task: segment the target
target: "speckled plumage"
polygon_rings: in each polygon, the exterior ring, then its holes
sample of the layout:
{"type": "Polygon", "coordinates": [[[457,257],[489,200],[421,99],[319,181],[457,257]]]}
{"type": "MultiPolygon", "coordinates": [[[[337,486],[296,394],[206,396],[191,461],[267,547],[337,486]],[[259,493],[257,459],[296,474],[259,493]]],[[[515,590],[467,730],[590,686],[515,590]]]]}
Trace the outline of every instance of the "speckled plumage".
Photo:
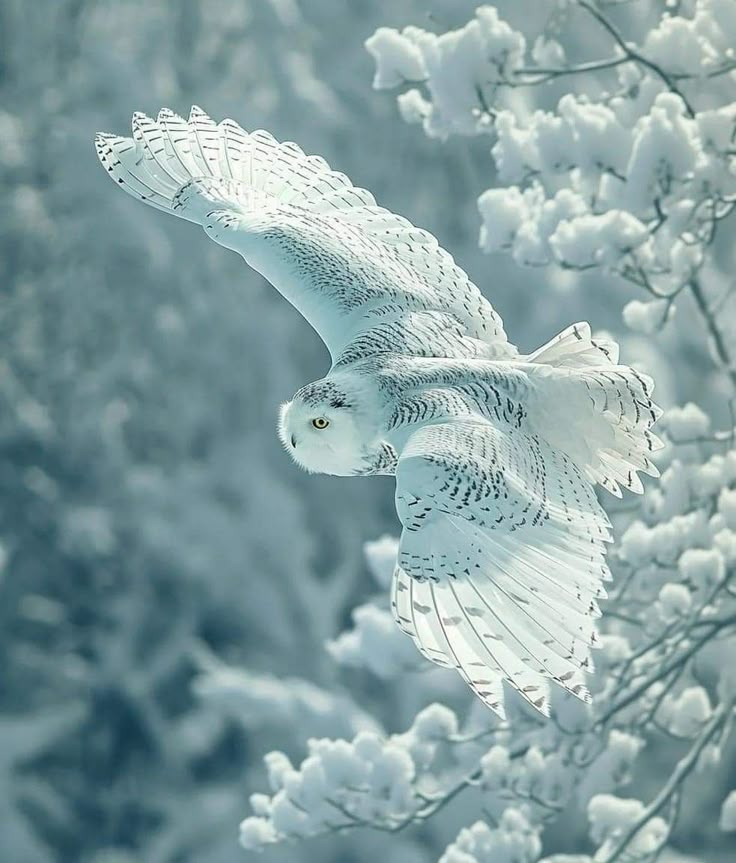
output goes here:
{"type": "Polygon", "coordinates": [[[247,133],[230,119],[217,124],[196,107],[187,121],[164,109],[155,120],[135,114],[132,138],[98,135],[96,151],[111,176],[126,192],[158,208],[202,225],[209,236],[236,252],[274,284],[317,330],[331,353],[332,367],[324,379],[304,386],[282,409],[278,433],[293,458],[306,469],[342,475],[396,474],[396,508],[403,527],[391,603],[398,624],[433,663],[456,668],[474,691],[497,713],[504,715],[503,679],[544,714],[549,710],[548,683],[551,679],[580,698],[588,699],[582,672],[590,669],[598,605],[608,573],[604,557],[610,526],[592,488],[598,483],[619,496],[621,486],[640,491],[639,470],[656,474],[648,455],[659,443],[650,430],[659,413],[651,399],[652,381],[619,362],[615,344],[593,340],[587,324],[576,324],[531,355],[519,356],[491,305],[431,235],[376,205],[372,195],[291,143],[277,143],[266,131],[247,133]]]}

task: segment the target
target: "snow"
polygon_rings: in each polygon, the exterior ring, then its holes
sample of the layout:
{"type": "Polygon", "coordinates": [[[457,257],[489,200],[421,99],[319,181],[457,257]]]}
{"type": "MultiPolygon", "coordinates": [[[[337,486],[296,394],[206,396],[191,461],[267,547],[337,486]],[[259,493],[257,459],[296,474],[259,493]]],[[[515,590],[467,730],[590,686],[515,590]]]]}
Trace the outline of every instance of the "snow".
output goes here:
{"type": "Polygon", "coordinates": [[[667,319],[669,306],[666,300],[656,300],[648,301],[632,300],[624,306],[622,314],[624,322],[632,331],[646,335],[651,335],[663,326],[667,319]]]}
{"type": "Polygon", "coordinates": [[[497,745],[493,747],[481,758],[480,765],[483,783],[488,788],[497,788],[501,786],[508,780],[511,763],[508,751],[504,746],[497,745]]]}
{"type": "MultiPolygon", "coordinates": [[[[588,814],[591,838],[600,846],[595,859],[605,859],[616,845],[616,841],[624,830],[628,829],[641,817],[645,807],[639,800],[621,798],[608,794],[593,796],[588,805],[588,814]]],[[[652,853],[663,843],[667,835],[667,823],[660,817],[653,817],[643,828],[638,831],[629,846],[630,854],[642,857],[652,853]]]]}
{"type": "Polygon", "coordinates": [[[496,164],[499,180],[505,183],[521,182],[536,169],[539,159],[532,131],[520,125],[516,116],[512,111],[502,110],[496,116],[494,126],[496,140],[491,151],[496,164]]]}
{"type": "Polygon", "coordinates": [[[328,692],[307,681],[296,678],[279,678],[265,674],[261,675],[217,662],[210,663],[209,659],[203,663],[202,671],[193,679],[191,686],[193,695],[211,711],[241,724],[252,732],[263,727],[286,727],[298,721],[304,729],[312,733],[355,733],[356,730],[375,727],[375,723],[343,694],[328,692]]]}
{"type": "Polygon", "coordinates": [[[445,739],[458,733],[458,720],[456,714],[443,704],[435,703],[425,708],[417,714],[411,730],[420,741],[435,741],[445,739]]]}
{"type": "Polygon", "coordinates": [[[736,790],[729,793],[722,804],[720,815],[719,824],[720,829],[725,832],[736,832],[736,790]]]}
{"type": "Polygon", "coordinates": [[[724,526],[732,530],[736,530],[736,489],[723,488],[719,494],[717,504],[719,513],[723,519],[724,526]]]}
{"type": "Polygon", "coordinates": [[[651,558],[651,546],[652,530],[646,526],[643,522],[637,520],[630,524],[621,538],[620,546],[621,552],[625,559],[631,564],[635,566],[648,562],[651,558]]]}
{"type": "Polygon", "coordinates": [[[273,791],[277,791],[283,788],[287,778],[295,773],[294,768],[287,756],[283,753],[278,751],[273,751],[263,756],[264,764],[266,768],[270,787],[273,791]]]}
{"type": "Polygon", "coordinates": [[[382,588],[388,588],[391,582],[398,552],[398,542],[396,537],[386,534],[376,540],[366,542],[362,548],[370,571],[378,586],[382,588]]]}
{"type": "Polygon", "coordinates": [[[404,675],[407,670],[416,668],[418,664],[416,650],[413,644],[397,627],[392,614],[371,604],[355,607],[351,613],[353,628],[342,633],[335,639],[326,642],[326,648],[334,660],[341,665],[356,668],[365,668],[380,678],[389,679],[404,675]]]}
{"type": "Polygon", "coordinates": [[[681,555],[678,562],[678,566],[681,576],[694,584],[697,588],[704,589],[721,583],[725,575],[725,561],[722,554],[716,549],[687,548],[681,555]]]}
{"type": "MultiPolygon", "coordinates": [[[[296,769],[282,752],[272,752],[265,758],[273,796],[261,795],[251,802],[255,815],[246,819],[241,826],[241,843],[247,848],[253,850],[288,837],[308,837],[330,829],[335,820],[377,818],[408,812],[417,805],[413,786],[417,769],[408,744],[417,739],[417,729],[412,727],[407,734],[387,738],[370,731],[359,732],[352,740],[313,739],[309,741],[307,756],[296,769]]],[[[437,725],[438,709],[433,709],[420,722],[437,725]]],[[[441,721],[447,722],[447,715],[440,709],[441,721]]]]}
{"type": "Polygon", "coordinates": [[[558,261],[565,266],[583,268],[606,263],[614,263],[627,252],[636,248],[646,240],[648,233],[645,226],[635,217],[625,211],[611,210],[602,215],[588,214],[561,221],[549,238],[550,245],[558,261]]]}
{"type": "Polygon", "coordinates": [[[651,200],[670,193],[673,184],[684,183],[694,174],[700,153],[700,145],[696,125],[686,117],[686,110],[682,99],[670,92],[658,95],[649,114],[638,122],[633,130],[632,152],[626,170],[627,184],[627,198],[632,209],[638,210],[647,208],[651,200]]]}
{"type": "Polygon", "coordinates": [[[493,829],[481,820],[461,831],[454,843],[447,848],[439,863],[535,863],[541,851],[541,844],[538,834],[521,810],[510,807],[503,812],[498,827],[493,829]]]}
{"type": "Polygon", "coordinates": [[[667,583],[660,590],[657,603],[659,613],[663,621],[668,624],[687,613],[690,609],[692,604],[692,599],[691,594],[687,586],[681,584],[667,583]]]}
{"type": "Polygon", "coordinates": [[[736,532],[726,528],[714,532],[712,539],[714,548],[722,555],[727,567],[732,567],[736,562],[736,532]]]}
{"type": "Polygon", "coordinates": [[[478,199],[478,208],[483,222],[480,234],[480,246],[486,252],[495,252],[511,247],[512,243],[528,212],[528,207],[524,195],[517,186],[506,189],[490,189],[484,192],[478,199]]]}
{"type": "Polygon", "coordinates": [[[424,80],[428,74],[420,48],[406,33],[402,34],[391,28],[381,27],[365,42],[365,46],[376,62],[376,72],[373,82],[374,89],[388,89],[407,82],[424,80]]]}
{"type": "Polygon", "coordinates": [[[397,97],[397,102],[402,119],[407,123],[414,124],[422,123],[429,115],[431,111],[431,104],[421,93],[418,89],[413,88],[397,97]]]}
{"type": "MultiPolygon", "coordinates": [[[[733,628],[710,628],[734,616],[736,450],[730,437],[733,389],[692,293],[697,285],[729,352],[736,343],[736,306],[732,292],[735,93],[736,2],[693,0],[660,4],[595,4],[632,46],[673,74],[679,97],[653,69],[633,61],[536,85],[526,69],[611,60],[622,51],[579,3],[504,3],[478,11],[437,0],[384,4],[297,3],[85,3],[39,0],[5,4],[0,164],[3,355],[0,368],[3,518],[3,699],[0,723],[0,817],[4,855],[15,860],[239,861],[236,827],[251,799],[240,841],[251,850],[284,842],[274,853],[295,863],[317,859],[409,863],[438,859],[462,825],[469,829],[446,853],[458,861],[535,859],[551,848],[606,856],[620,828],[602,829],[588,845],[582,815],[595,795],[633,794],[628,778],[645,776],[647,802],[660,791],[691,742],[673,740],[644,719],[662,696],[656,723],[690,736],[736,695],[733,628]],[[589,706],[567,699],[555,683],[549,722],[517,703],[503,726],[448,673],[431,666],[394,624],[387,602],[398,533],[390,480],[312,479],[291,473],[273,434],[274,406],[325,364],[322,346],[301,319],[235,256],[109,189],[94,163],[90,130],[115,129],[133,108],[186,110],[194,92],[211,112],[294,139],[438,237],[498,309],[524,353],[575,320],[588,320],[621,344],[621,358],[656,379],[656,400],[666,408],[667,447],[651,455],[663,476],[609,509],[615,540],[589,706]],[[79,742],[116,754],[86,771],[79,742]],[[664,668],[675,664],[680,679],[637,690],[664,668]],[[461,790],[420,824],[418,813],[460,784],[461,790]],[[531,798],[564,806],[563,815],[531,798]]],[[[714,837],[720,809],[709,794],[727,771],[734,731],[723,724],[680,790],[678,836],[694,825],[714,837]]],[[[656,843],[665,833],[656,817],[637,842],[656,843]]]]}
{"type": "Polygon", "coordinates": [[[674,734],[681,737],[691,738],[697,735],[705,722],[709,719],[712,712],[710,701],[707,692],[700,686],[686,687],[678,696],[667,698],[663,704],[661,713],[663,720],[674,734]]]}
{"type": "Polygon", "coordinates": [[[575,166],[583,172],[611,170],[621,174],[626,169],[627,157],[632,146],[630,132],[621,124],[616,115],[608,106],[584,101],[568,93],[561,98],[557,107],[557,111],[567,124],[573,143],[573,149],[570,155],[575,166]]]}
{"type": "Polygon", "coordinates": [[[624,636],[615,634],[605,634],[601,636],[601,651],[609,663],[616,664],[625,661],[631,654],[631,647],[628,641],[624,636]]]}
{"type": "Polygon", "coordinates": [[[505,80],[522,64],[526,49],[525,37],[500,18],[493,6],[481,6],[476,11],[475,18],[459,29],[447,31],[439,36],[416,27],[406,27],[401,33],[391,28],[379,28],[365,43],[377,64],[374,85],[378,89],[391,88],[403,83],[423,81],[431,99],[421,104],[415,95],[404,106],[412,123],[421,115],[425,131],[432,137],[444,138],[451,134],[475,134],[479,127],[478,87],[485,87],[489,81],[489,69],[492,79],[505,80]]]}
{"type": "Polygon", "coordinates": [[[240,842],[243,847],[248,850],[255,850],[277,841],[276,833],[272,825],[267,818],[253,816],[249,816],[242,821],[240,825],[240,842]]]}
{"type": "Polygon", "coordinates": [[[724,57],[733,46],[736,33],[736,12],[732,0],[697,0],[691,17],[667,16],[648,34],[644,47],[648,55],[657,62],[666,64],[674,73],[701,75],[723,64],[724,57]]]}
{"type": "Polygon", "coordinates": [[[662,421],[672,439],[677,442],[687,441],[708,435],[710,431],[710,420],[700,407],[689,401],[681,407],[674,407],[667,411],[662,421]]]}

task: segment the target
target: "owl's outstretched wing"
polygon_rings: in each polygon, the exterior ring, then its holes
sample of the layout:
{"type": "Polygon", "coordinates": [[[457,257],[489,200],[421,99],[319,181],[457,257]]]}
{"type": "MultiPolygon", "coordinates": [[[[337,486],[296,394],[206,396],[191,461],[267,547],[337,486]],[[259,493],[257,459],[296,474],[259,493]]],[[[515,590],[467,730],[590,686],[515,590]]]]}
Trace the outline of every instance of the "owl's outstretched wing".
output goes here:
{"type": "Polygon", "coordinates": [[[606,595],[602,582],[610,578],[605,562],[605,543],[610,540],[609,523],[589,484],[575,464],[536,435],[504,431],[479,418],[424,426],[410,437],[400,457],[396,474],[396,505],[403,527],[391,602],[398,625],[411,636],[422,653],[437,664],[456,668],[468,684],[497,714],[504,716],[502,679],[508,680],[538,711],[549,713],[548,687],[550,678],[583,700],[589,699],[582,672],[592,670],[590,647],[596,644],[595,618],[600,616],[596,600],[606,595]]]}
{"type": "Polygon", "coordinates": [[[325,341],[335,364],[346,363],[384,351],[423,356],[508,357],[517,353],[508,342],[499,316],[433,236],[377,205],[370,192],[353,186],[346,176],[332,170],[323,158],[305,155],[295,143],[279,143],[266,131],[247,133],[231,119],[217,124],[199,108],[193,107],[188,121],[164,109],[155,120],[138,113],[133,118],[131,138],[99,134],[96,143],[98,156],[112,178],[129,194],[151,205],[202,225],[213,239],[239,253],[297,307],[325,341]]]}

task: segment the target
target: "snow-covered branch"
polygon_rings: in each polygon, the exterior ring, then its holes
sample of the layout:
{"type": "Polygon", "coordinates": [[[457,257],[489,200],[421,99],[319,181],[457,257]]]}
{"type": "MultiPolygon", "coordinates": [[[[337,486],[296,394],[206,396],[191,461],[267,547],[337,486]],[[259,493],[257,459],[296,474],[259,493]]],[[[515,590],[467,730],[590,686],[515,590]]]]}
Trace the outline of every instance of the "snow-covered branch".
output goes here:
{"type": "MultiPolygon", "coordinates": [[[[706,358],[725,400],[734,396],[736,346],[725,264],[736,198],[736,103],[733,98],[736,3],[694,0],[667,12],[651,2],[616,4],[577,0],[556,4],[547,17],[512,26],[495,6],[481,6],[465,26],[439,34],[414,26],[380,29],[365,43],[376,62],[376,89],[401,88],[397,102],[404,121],[421,125],[428,137],[481,136],[489,142],[499,184],[479,193],[480,247],[489,254],[509,254],[520,267],[546,267],[583,286],[592,270],[619,295],[624,325],[636,336],[657,336],[706,358]]],[[[461,798],[481,816],[448,847],[442,862],[535,861],[542,855],[541,829],[564,813],[586,812],[595,863],[654,860],[667,843],[676,842],[684,802],[701,772],[716,771],[733,726],[736,679],[729,663],[718,661],[736,646],[736,458],[733,415],[703,393],[704,401],[726,427],[715,431],[709,415],[694,404],[670,408],[660,423],[669,443],[657,459],[662,481],[646,490],[642,501],[613,513],[619,541],[612,554],[615,583],[607,604],[590,708],[556,694],[550,722],[542,722],[519,705],[506,723],[481,729],[447,719],[429,758],[416,760],[414,748],[421,739],[415,724],[404,734],[311,744],[311,754],[299,769],[284,766],[273,797],[254,800],[257,818],[244,821],[244,840],[249,847],[324,830],[368,826],[394,831],[436,818],[461,798]],[[616,796],[648,758],[651,745],[664,741],[679,750],[647,802],[616,796]],[[384,758],[393,765],[392,782],[371,780],[384,758]],[[338,749],[344,756],[340,774],[326,764],[338,749]],[[280,821],[283,806],[291,817],[280,821]]],[[[390,621],[379,600],[355,612],[355,627],[329,648],[338,662],[389,678],[374,642],[390,621]]],[[[724,804],[721,825],[734,823],[730,798],[724,804]]]]}

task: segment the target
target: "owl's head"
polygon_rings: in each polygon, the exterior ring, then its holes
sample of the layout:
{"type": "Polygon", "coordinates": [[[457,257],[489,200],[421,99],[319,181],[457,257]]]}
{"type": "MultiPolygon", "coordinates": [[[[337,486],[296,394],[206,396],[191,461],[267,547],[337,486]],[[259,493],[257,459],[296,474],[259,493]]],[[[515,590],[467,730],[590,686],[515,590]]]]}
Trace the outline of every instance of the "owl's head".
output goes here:
{"type": "Polygon", "coordinates": [[[357,474],[365,467],[369,449],[376,436],[376,413],[370,409],[370,396],[357,382],[337,379],[322,379],[301,388],[290,401],[281,406],[278,431],[282,444],[295,462],[309,472],[345,476],[357,474]]]}

